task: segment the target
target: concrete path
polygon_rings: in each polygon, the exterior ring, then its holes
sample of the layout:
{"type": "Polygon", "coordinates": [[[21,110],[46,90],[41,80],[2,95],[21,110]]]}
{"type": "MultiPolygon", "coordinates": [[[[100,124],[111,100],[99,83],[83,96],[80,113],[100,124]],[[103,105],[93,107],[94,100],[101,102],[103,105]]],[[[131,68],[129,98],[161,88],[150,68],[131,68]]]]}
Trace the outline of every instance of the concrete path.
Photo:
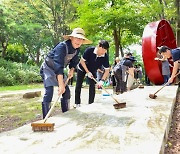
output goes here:
{"type": "MultiPolygon", "coordinates": [[[[88,90],[83,88],[82,94],[83,106],[77,109],[72,109],[68,112],[54,117],[50,117],[47,122],[55,122],[55,130],[52,132],[33,132],[29,124],[14,130],[0,134],[0,154],[37,154],[42,153],[51,154],[49,153],[58,154],[67,154],[94,153],[103,154],[107,153],[116,154],[157,154],[161,153],[163,154],[164,144],[168,134],[172,111],[176,96],[178,86],[168,86],[159,92],[156,99],[150,99],[148,94],[152,94],[160,88],[160,86],[149,86],[142,89],[137,89],[124,93],[124,94],[113,96],[121,102],[126,102],[126,108],[117,110],[113,108],[114,100],[109,96],[104,96],[101,94],[96,94],[95,104],[87,105],[88,95],[88,90]]],[[[73,105],[74,93],[73,91],[72,96],[71,105],[73,105]]],[[[112,89],[108,91],[112,93],[112,89]]]]}

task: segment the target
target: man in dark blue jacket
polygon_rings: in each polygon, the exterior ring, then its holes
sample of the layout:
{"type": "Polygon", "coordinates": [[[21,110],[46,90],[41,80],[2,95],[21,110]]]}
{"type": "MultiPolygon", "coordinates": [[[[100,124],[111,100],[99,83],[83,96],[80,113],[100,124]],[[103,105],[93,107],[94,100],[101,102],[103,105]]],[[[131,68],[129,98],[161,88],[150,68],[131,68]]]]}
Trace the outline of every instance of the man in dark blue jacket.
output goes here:
{"type": "Polygon", "coordinates": [[[95,47],[90,47],[86,49],[83,55],[77,68],[77,80],[75,90],[75,106],[73,107],[79,107],[81,102],[81,97],[80,99],[82,85],[85,75],[87,75],[89,82],[89,99],[88,103],[90,104],[94,102],[95,94],[95,86],[96,82],[93,80],[97,77],[96,76],[97,69],[101,68],[103,66],[105,70],[105,71],[101,79],[98,83],[98,87],[102,87],[103,84],[105,80],[109,74],[109,59],[107,53],[108,48],[109,50],[109,43],[105,40],[101,40],[97,46],[95,47]]]}
{"type": "Polygon", "coordinates": [[[78,63],[79,57],[78,58],[79,50],[80,46],[83,44],[89,44],[92,42],[86,38],[85,37],[85,33],[83,29],[79,28],[75,28],[71,34],[69,35],[65,35],[63,36],[66,41],[62,42],[61,42],[54,47],[48,54],[43,63],[40,70],[40,73],[42,77],[44,83],[45,91],[42,104],[43,117],[44,119],[50,109],[50,105],[52,100],[54,90],[54,86],[58,86],[58,93],[59,97],[62,94],[61,104],[62,112],[65,112],[69,110],[70,92],[68,85],[65,85],[63,79],[64,81],[64,69],[68,64],[69,66],[68,78],[72,78],[73,76],[74,70],[76,67],[78,63]]]}
{"type": "Polygon", "coordinates": [[[171,76],[168,81],[170,83],[172,83],[175,77],[175,76],[177,73],[179,69],[180,55],[180,48],[170,49],[169,47],[165,46],[160,46],[162,47],[158,47],[159,51],[159,52],[162,56],[166,58],[171,58],[172,56],[174,67],[173,65],[173,70],[171,76]]]}

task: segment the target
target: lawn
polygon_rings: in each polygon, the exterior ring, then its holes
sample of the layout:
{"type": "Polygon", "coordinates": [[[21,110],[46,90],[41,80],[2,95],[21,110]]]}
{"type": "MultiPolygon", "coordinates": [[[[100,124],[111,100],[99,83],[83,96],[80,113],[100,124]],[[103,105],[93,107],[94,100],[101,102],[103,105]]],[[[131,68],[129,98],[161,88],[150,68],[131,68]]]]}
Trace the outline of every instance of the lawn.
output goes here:
{"type": "MultiPolygon", "coordinates": [[[[23,93],[19,93],[21,94],[9,94],[0,96],[0,105],[1,103],[0,112],[0,133],[6,131],[14,129],[23,125],[26,124],[42,119],[42,110],[41,108],[42,96],[29,99],[27,99],[23,98],[23,93]]],[[[43,88],[43,85],[41,84],[35,84],[31,85],[22,85],[16,86],[0,87],[0,91],[3,92],[9,91],[24,90],[38,88],[43,88]]],[[[61,112],[59,103],[57,103],[53,112],[53,115],[57,114],[61,112]]]]}
{"type": "Polygon", "coordinates": [[[39,88],[43,88],[43,84],[41,83],[37,84],[33,84],[27,85],[22,85],[8,86],[0,87],[0,91],[8,91],[23,90],[30,89],[39,88]]]}

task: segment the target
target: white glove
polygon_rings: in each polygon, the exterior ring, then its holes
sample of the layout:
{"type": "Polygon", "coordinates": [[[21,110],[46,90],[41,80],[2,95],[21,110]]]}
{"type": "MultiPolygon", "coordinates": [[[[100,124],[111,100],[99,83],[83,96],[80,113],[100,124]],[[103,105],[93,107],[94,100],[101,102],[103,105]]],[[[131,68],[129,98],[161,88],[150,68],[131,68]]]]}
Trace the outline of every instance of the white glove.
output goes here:
{"type": "Polygon", "coordinates": [[[87,75],[91,80],[93,78],[93,74],[90,72],[88,72],[87,75]]]}
{"type": "Polygon", "coordinates": [[[102,87],[104,83],[103,79],[102,81],[101,79],[97,84],[98,89],[102,89],[102,87]]]}

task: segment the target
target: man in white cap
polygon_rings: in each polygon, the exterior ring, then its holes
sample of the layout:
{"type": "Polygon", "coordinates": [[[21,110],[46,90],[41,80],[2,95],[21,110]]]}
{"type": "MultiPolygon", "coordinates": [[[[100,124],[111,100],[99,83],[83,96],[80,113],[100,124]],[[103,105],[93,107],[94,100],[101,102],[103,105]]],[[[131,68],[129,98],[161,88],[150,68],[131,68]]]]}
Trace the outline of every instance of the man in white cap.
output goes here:
{"type": "Polygon", "coordinates": [[[41,67],[40,72],[41,76],[43,80],[45,89],[45,93],[43,99],[42,105],[43,119],[44,119],[48,112],[50,108],[50,106],[52,99],[54,90],[54,86],[58,86],[58,93],[59,97],[62,94],[61,104],[62,112],[65,112],[69,110],[70,94],[70,90],[67,84],[66,86],[63,80],[64,78],[64,68],[68,65],[69,65],[69,69],[68,76],[69,79],[73,77],[74,70],[79,61],[78,55],[80,50],[79,49],[82,44],[91,44],[92,42],[85,37],[85,33],[83,29],[81,28],[75,28],[70,35],[64,35],[63,38],[67,41],[61,42],[54,47],[47,55],[41,67]]]}

